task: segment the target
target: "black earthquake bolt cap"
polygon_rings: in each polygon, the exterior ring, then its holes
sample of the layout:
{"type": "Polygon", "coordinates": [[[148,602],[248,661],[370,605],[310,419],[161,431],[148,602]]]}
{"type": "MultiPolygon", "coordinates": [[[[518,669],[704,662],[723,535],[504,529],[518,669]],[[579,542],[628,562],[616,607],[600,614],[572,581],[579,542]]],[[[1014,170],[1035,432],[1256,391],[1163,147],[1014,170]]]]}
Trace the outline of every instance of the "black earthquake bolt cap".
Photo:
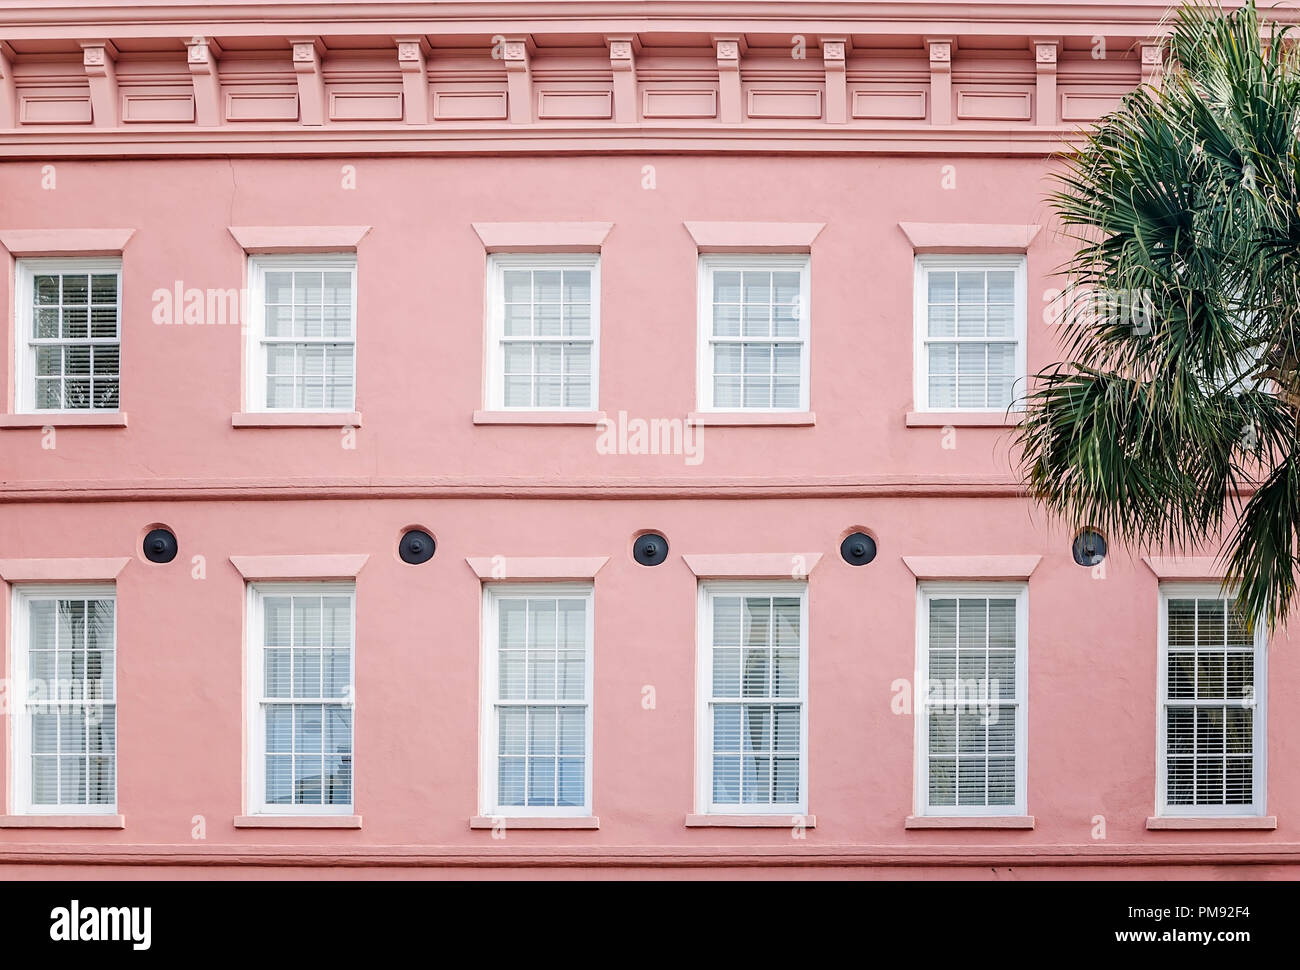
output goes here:
{"type": "Polygon", "coordinates": [[[178,553],[178,542],[176,536],[169,530],[160,528],[149,531],[143,540],[143,552],[147,560],[156,563],[168,563],[175,559],[178,553]]]}
{"type": "Polygon", "coordinates": [[[870,536],[861,532],[855,532],[845,538],[841,544],[840,551],[842,558],[851,565],[860,566],[870,563],[875,557],[877,553],[876,541],[870,536]]]}
{"type": "Polygon", "coordinates": [[[1090,567],[1099,564],[1107,553],[1107,546],[1105,538],[1099,533],[1093,530],[1084,530],[1074,540],[1072,546],[1072,553],[1074,561],[1081,566],[1090,567]]]}
{"type": "Polygon", "coordinates": [[[430,534],[421,530],[412,529],[406,532],[402,537],[399,544],[399,556],[405,562],[411,564],[421,564],[430,560],[434,554],[436,545],[434,540],[430,534]]]}
{"type": "Polygon", "coordinates": [[[666,560],[668,552],[668,544],[666,538],[660,534],[649,533],[636,538],[633,548],[633,556],[636,562],[642,565],[649,566],[659,565],[666,560]]]}

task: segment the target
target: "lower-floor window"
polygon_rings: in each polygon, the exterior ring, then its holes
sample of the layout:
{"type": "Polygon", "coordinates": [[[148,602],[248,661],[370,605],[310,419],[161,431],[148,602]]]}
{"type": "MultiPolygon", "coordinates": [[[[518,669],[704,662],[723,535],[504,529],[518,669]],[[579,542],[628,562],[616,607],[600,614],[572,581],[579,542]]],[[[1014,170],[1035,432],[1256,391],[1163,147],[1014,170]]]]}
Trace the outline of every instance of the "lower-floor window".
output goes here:
{"type": "Polygon", "coordinates": [[[592,586],[554,583],[531,586],[496,584],[484,588],[483,712],[483,814],[526,816],[583,816],[591,814],[591,754],[592,586]]]}
{"type": "Polygon", "coordinates": [[[273,814],[349,814],[353,805],[353,708],[354,585],[337,583],[271,584],[250,585],[250,641],[251,728],[250,787],[253,812],[273,814]]]}
{"type": "Polygon", "coordinates": [[[917,676],[923,688],[917,720],[917,814],[937,816],[1022,815],[1026,812],[1025,778],[1026,750],[1025,728],[1027,587],[1022,583],[926,584],[919,588],[917,676]]]}
{"type": "Polygon", "coordinates": [[[15,722],[13,789],[16,811],[35,814],[113,814],[116,810],[116,600],[113,586],[70,586],[62,587],[16,587],[14,648],[15,693],[23,705],[15,722]]]}
{"type": "Polygon", "coordinates": [[[1266,641],[1263,622],[1253,623],[1237,609],[1232,595],[1215,586],[1165,584],[1161,590],[1159,721],[1159,811],[1164,816],[1264,814],[1265,748],[1266,641]]]}
{"type": "Polygon", "coordinates": [[[715,582],[700,585],[699,630],[699,803],[702,812],[725,814],[802,814],[806,811],[807,769],[806,747],[807,585],[803,582],[715,582]]]}

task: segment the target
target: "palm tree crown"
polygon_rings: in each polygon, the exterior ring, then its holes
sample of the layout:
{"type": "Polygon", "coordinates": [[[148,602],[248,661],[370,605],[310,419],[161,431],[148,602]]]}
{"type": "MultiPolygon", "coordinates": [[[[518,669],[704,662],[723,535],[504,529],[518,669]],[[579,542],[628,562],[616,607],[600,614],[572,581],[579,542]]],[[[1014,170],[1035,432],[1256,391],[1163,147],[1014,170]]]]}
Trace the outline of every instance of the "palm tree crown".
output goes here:
{"type": "Polygon", "coordinates": [[[1226,536],[1221,552],[1244,612],[1278,622],[1294,597],[1297,537],[1300,532],[1300,230],[1300,78],[1285,30],[1262,28],[1253,2],[1233,13],[1187,8],[1178,17],[1170,41],[1171,69],[1158,91],[1137,90],[1100,124],[1070,161],[1051,202],[1079,248],[1064,270],[1070,282],[1063,306],[1064,360],[1035,376],[1019,435],[1026,486],[1049,510],[1070,522],[1099,528],[1139,548],[1194,549],[1212,537],[1226,536]]]}

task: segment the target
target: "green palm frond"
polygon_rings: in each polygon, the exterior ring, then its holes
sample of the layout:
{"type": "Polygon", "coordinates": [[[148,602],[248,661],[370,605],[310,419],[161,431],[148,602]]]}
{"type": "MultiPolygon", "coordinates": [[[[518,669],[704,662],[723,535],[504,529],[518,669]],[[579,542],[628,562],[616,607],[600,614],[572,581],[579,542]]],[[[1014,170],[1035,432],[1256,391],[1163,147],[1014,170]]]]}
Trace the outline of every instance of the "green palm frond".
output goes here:
{"type": "Polygon", "coordinates": [[[1064,271],[1076,296],[1064,305],[1062,361],[1033,378],[1019,435],[1026,486],[1049,510],[1074,524],[1096,526],[1137,547],[1188,551],[1225,532],[1230,538],[1220,551],[1245,608],[1274,624],[1287,614],[1294,597],[1300,517],[1300,195],[1300,71],[1283,27],[1263,30],[1254,3],[1230,13],[1201,6],[1181,11],[1170,38],[1171,68],[1158,93],[1138,89],[1098,125],[1060,179],[1050,201],[1078,248],[1064,271]],[[1099,315],[1097,294],[1108,296],[1099,315]]]}

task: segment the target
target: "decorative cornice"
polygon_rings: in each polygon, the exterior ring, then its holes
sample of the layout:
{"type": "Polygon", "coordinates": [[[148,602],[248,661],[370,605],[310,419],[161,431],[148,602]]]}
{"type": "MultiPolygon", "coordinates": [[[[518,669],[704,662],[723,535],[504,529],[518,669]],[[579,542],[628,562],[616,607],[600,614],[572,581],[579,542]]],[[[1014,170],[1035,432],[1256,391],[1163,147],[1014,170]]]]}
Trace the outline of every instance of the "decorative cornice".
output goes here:
{"type": "MultiPolygon", "coordinates": [[[[6,9],[3,37],[63,38],[92,25],[106,27],[119,36],[174,36],[179,25],[202,25],[216,35],[238,37],[262,34],[270,27],[289,30],[329,25],[329,33],[352,36],[398,31],[482,35],[485,31],[510,34],[539,32],[570,22],[604,21],[614,29],[639,30],[654,27],[677,32],[701,28],[716,34],[747,32],[753,35],[830,31],[885,32],[914,35],[929,25],[961,23],[963,32],[985,34],[1014,33],[1048,25],[1086,37],[1102,32],[1112,36],[1138,38],[1167,29],[1168,0],[1130,0],[1114,3],[1079,0],[1024,2],[1015,0],[816,0],[778,6],[742,0],[573,0],[558,9],[527,0],[452,0],[435,4],[405,0],[294,0],[208,3],[201,0],[147,0],[131,4],[75,5],[34,4],[6,9]]],[[[1293,23],[1297,11],[1268,8],[1269,18],[1293,23]]]]}

